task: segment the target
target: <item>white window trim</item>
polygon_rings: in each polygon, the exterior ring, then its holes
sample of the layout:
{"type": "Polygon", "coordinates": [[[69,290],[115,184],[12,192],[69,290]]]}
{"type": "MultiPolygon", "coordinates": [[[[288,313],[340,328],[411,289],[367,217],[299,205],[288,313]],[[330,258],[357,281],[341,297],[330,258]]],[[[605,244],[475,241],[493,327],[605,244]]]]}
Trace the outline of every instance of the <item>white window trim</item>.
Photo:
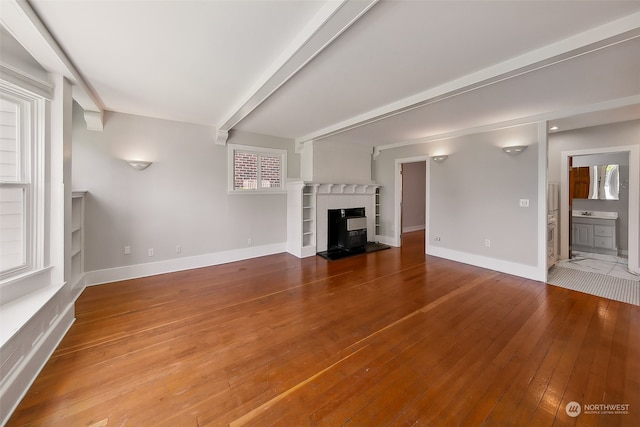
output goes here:
{"type": "Polygon", "coordinates": [[[46,99],[36,91],[21,87],[6,80],[0,80],[0,90],[4,96],[10,98],[21,105],[21,110],[20,114],[25,116],[20,136],[20,150],[24,150],[24,156],[21,156],[21,179],[15,182],[2,183],[3,187],[26,188],[25,210],[26,214],[25,228],[26,238],[26,265],[3,273],[0,277],[0,288],[22,277],[30,275],[44,268],[45,262],[45,229],[44,225],[45,205],[44,189],[45,181],[46,99]]]}
{"type": "Polygon", "coordinates": [[[227,166],[228,176],[228,194],[287,194],[286,182],[287,172],[287,150],[234,144],[227,144],[227,158],[228,162],[227,166]],[[281,187],[266,189],[265,188],[238,190],[234,189],[234,158],[237,151],[261,154],[268,154],[274,156],[278,156],[281,158],[280,179],[281,187]]]}

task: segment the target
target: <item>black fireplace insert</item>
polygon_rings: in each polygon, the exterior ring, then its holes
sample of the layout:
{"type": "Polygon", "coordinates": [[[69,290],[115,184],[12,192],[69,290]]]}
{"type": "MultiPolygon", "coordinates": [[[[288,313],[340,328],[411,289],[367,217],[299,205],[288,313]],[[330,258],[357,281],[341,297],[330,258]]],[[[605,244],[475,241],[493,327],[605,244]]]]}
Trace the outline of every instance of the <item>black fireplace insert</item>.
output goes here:
{"type": "Polygon", "coordinates": [[[359,208],[337,209],[332,209],[328,210],[328,240],[327,251],[350,251],[354,252],[363,251],[367,243],[367,220],[364,206],[359,208]]]}
{"type": "Polygon", "coordinates": [[[328,210],[328,228],[327,251],[319,252],[318,255],[331,261],[337,260],[356,255],[379,251],[390,248],[390,246],[376,242],[367,242],[367,219],[364,206],[357,208],[333,209],[328,210]]]}

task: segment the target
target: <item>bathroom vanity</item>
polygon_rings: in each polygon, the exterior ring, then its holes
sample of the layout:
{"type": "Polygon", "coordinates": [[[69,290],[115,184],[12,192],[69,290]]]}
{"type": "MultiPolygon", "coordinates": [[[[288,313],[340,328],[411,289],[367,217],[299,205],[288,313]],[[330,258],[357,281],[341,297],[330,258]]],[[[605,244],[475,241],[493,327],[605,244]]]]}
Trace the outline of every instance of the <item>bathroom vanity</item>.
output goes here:
{"type": "Polygon", "coordinates": [[[618,216],[617,212],[583,211],[572,211],[572,250],[613,255],[617,255],[616,230],[616,223],[618,216]]]}

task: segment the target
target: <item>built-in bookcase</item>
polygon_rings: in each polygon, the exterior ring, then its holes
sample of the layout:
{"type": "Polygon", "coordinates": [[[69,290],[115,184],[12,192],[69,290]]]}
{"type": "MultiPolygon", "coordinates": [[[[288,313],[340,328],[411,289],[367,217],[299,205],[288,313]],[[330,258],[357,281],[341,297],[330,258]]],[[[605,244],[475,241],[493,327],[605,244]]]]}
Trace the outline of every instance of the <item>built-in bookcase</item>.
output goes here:
{"type": "Polygon", "coordinates": [[[375,191],[375,232],[376,236],[380,235],[381,234],[380,223],[380,214],[381,216],[380,207],[380,188],[378,187],[375,191]]]}
{"type": "Polygon", "coordinates": [[[84,223],[85,201],[86,191],[75,191],[72,193],[71,220],[72,229],[71,232],[71,275],[70,280],[73,285],[74,292],[81,292],[84,287],[84,223]]]}
{"type": "Polygon", "coordinates": [[[287,251],[299,257],[304,257],[311,256],[316,254],[316,197],[317,185],[312,183],[308,183],[301,181],[288,183],[287,208],[287,251]]]}
{"type": "Polygon", "coordinates": [[[302,247],[315,247],[316,228],[315,191],[315,187],[312,185],[305,185],[302,189],[302,219],[303,223],[302,238],[302,247]]]}

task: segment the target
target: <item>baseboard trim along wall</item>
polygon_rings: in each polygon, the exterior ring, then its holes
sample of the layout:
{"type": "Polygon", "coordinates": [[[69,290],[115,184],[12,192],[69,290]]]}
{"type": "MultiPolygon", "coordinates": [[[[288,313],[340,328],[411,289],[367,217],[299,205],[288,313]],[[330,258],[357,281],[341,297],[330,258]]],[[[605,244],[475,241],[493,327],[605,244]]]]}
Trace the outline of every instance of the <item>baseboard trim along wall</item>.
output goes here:
{"type": "Polygon", "coordinates": [[[86,272],[84,277],[86,286],[90,286],[168,273],[222,264],[269,255],[286,252],[286,242],[280,243],[213,253],[188,257],[184,257],[150,263],[140,264],[86,272]]]}
{"type": "Polygon", "coordinates": [[[545,282],[547,277],[540,277],[540,270],[537,266],[533,266],[472,254],[434,246],[427,247],[427,254],[471,265],[517,276],[537,281],[545,282]]]}
{"type": "Polygon", "coordinates": [[[376,235],[375,237],[375,241],[380,243],[385,244],[396,247],[397,247],[401,246],[395,240],[393,237],[381,235],[376,235]]]}
{"type": "Polygon", "coordinates": [[[421,225],[409,226],[403,227],[402,232],[405,233],[413,232],[423,230],[425,230],[425,224],[423,224],[421,225]]]}

